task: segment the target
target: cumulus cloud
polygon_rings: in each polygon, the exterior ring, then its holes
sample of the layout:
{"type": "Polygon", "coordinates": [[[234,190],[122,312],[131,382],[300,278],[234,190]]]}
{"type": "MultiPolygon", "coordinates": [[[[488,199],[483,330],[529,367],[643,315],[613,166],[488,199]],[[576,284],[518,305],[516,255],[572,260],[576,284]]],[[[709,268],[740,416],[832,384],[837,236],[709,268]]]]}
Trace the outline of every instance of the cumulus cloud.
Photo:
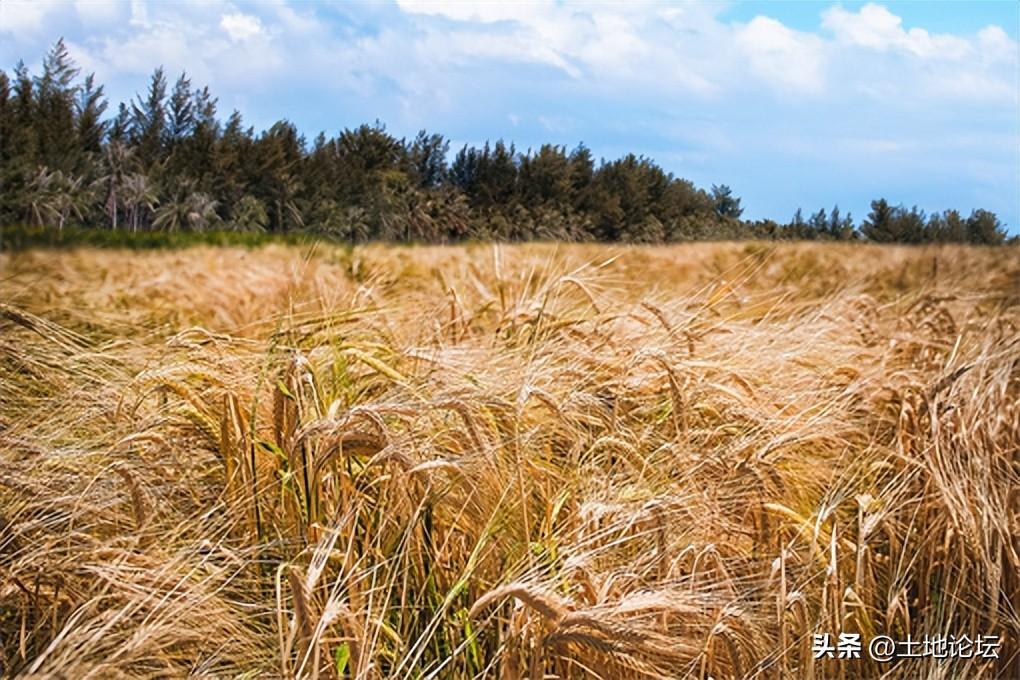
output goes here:
{"type": "MultiPolygon", "coordinates": [[[[92,61],[105,62],[104,72],[136,73],[163,64],[186,67],[195,76],[241,87],[273,75],[291,82],[325,81],[329,88],[353,87],[366,96],[385,83],[407,99],[433,90],[436,102],[444,102],[452,81],[480,68],[494,74],[521,64],[549,69],[548,78],[566,78],[574,91],[647,97],[691,96],[715,100],[750,90],[772,91],[776,97],[826,94],[835,86],[865,96],[884,96],[907,85],[932,97],[981,96],[987,99],[1008,97],[1018,45],[998,26],[989,26],[973,36],[938,33],[907,25],[886,7],[870,3],[853,12],[837,5],[820,12],[820,32],[798,31],[765,14],[742,23],[723,19],[725,6],[716,3],[667,6],[653,2],[596,5],[546,0],[515,3],[470,3],[433,0],[399,0],[375,29],[366,31],[355,7],[310,6],[284,0],[239,9],[225,0],[202,3],[160,3],[132,0],[130,7],[102,0],[75,0],[80,22],[90,26],[94,34],[78,38],[79,51],[92,61]],[[935,60],[948,65],[941,74],[916,65],[935,60]],[[301,64],[299,69],[284,69],[283,64],[301,64]],[[338,13],[348,21],[330,21],[338,13]]],[[[0,30],[26,35],[44,29],[54,8],[48,2],[0,2],[0,30]]]]}
{"type": "Polygon", "coordinates": [[[978,51],[981,56],[992,61],[1012,62],[1015,67],[1020,47],[1016,42],[1009,38],[1005,31],[1000,26],[990,25],[978,32],[978,51]]]}
{"type": "Polygon", "coordinates": [[[843,43],[879,50],[901,50],[919,57],[935,57],[949,59],[965,57],[971,52],[971,46],[966,39],[950,34],[932,34],[921,28],[903,29],[901,18],[882,6],[869,3],[856,12],[849,12],[838,5],[823,12],[823,26],[833,32],[837,40],[843,43]]]}
{"type": "Polygon", "coordinates": [[[260,21],[257,17],[240,13],[229,13],[222,16],[220,22],[221,28],[225,31],[232,41],[241,42],[248,40],[262,33],[262,26],[260,21]]]}
{"type": "Polygon", "coordinates": [[[726,28],[714,18],[722,7],[717,5],[691,5],[672,7],[650,2],[591,5],[542,1],[523,3],[486,4],[448,3],[431,0],[398,0],[398,5],[416,28],[431,37],[441,36],[431,52],[432,58],[460,63],[476,58],[526,62],[550,66],[572,79],[601,84],[604,88],[651,87],[711,95],[717,87],[707,66],[714,60],[708,50],[719,45],[714,37],[726,28]]]}
{"type": "Polygon", "coordinates": [[[747,57],[751,71],[764,80],[779,87],[808,92],[822,91],[825,83],[824,66],[824,44],[817,36],[792,30],[775,19],[759,16],[737,32],[736,41],[747,57]]]}
{"type": "MultiPolygon", "coordinates": [[[[865,97],[886,97],[905,88],[931,98],[976,97],[1008,101],[1014,84],[1018,45],[1000,26],[989,26],[974,35],[936,33],[907,25],[886,7],[871,3],[851,12],[836,4],[821,12],[818,32],[796,30],[765,14],[744,22],[724,20],[725,5],[717,3],[668,5],[652,2],[592,5],[548,0],[514,3],[473,3],[432,0],[397,0],[396,7],[315,6],[284,0],[238,8],[227,0],[198,3],[167,3],[133,0],[129,6],[104,0],[74,0],[78,19],[88,32],[76,37],[76,53],[106,76],[149,71],[161,63],[174,70],[186,67],[193,76],[225,88],[243,88],[281,78],[288,85],[317,82],[330,89],[351,89],[366,97],[388,88],[405,101],[430,95],[434,105],[450,104],[453,91],[473,89],[472,74],[487,73],[499,81],[522,65],[547,69],[542,81],[562,79],[575,95],[633,97],[642,100],[687,97],[716,101],[747,91],[771,91],[779,101],[792,95],[829,95],[835,88],[865,97]]],[[[25,42],[64,15],[48,2],[0,1],[0,30],[25,42]]]]}
{"type": "Polygon", "coordinates": [[[969,83],[960,93],[973,94],[975,87],[985,86],[984,98],[1000,97],[1013,80],[1008,70],[988,70],[987,64],[1016,62],[1017,44],[1000,28],[992,25],[974,36],[930,32],[921,27],[905,27],[901,18],[883,6],[871,3],[851,12],[837,5],[822,11],[819,24],[827,33],[797,31],[768,16],[757,16],[746,24],[722,21],[719,4],[670,6],[641,2],[607,5],[582,5],[545,0],[526,3],[453,3],[436,0],[398,0],[399,7],[415,28],[429,36],[433,58],[460,64],[472,59],[530,62],[552,66],[570,77],[604,88],[654,88],[709,97],[757,86],[774,90],[778,95],[823,93],[830,85],[832,70],[840,74],[839,86],[861,93],[894,91],[919,78],[925,80],[920,89],[932,96],[953,96],[952,88],[940,87],[930,73],[918,73],[904,60],[954,62],[962,65],[947,74],[947,81],[969,83]],[[855,74],[855,64],[869,53],[884,56],[860,71],[857,83],[841,80],[855,74]],[[897,83],[897,73],[906,80],[897,83]]]}
{"type": "Polygon", "coordinates": [[[843,72],[849,79],[846,84],[861,94],[878,98],[895,98],[907,93],[920,104],[953,101],[1016,102],[1018,96],[1015,80],[1020,51],[1016,42],[999,26],[988,26],[973,35],[933,33],[919,27],[905,27],[901,18],[880,5],[867,4],[854,13],[836,5],[822,12],[822,26],[833,35],[829,47],[833,60],[843,64],[843,72]]]}
{"type": "Polygon", "coordinates": [[[15,35],[28,33],[35,34],[43,28],[46,17],[55,7],[54,3],[48,2],[36,2],[28,0],[6,0],[0,3],[0,32],[15,35]]]}

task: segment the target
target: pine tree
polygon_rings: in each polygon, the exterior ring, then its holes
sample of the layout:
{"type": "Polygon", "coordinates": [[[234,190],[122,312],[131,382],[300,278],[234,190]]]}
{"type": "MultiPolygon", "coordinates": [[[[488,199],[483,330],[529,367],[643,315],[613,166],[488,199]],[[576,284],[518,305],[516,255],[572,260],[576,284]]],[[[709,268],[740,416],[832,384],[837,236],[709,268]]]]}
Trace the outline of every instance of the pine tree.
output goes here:
{"type": "Polygon", "coordinates": [[[726,184],[718,186],[712,185],[712,195],[714,203],[714,210],[719,217],[726,218],[739,219],[742,214],[743,210],[740,205],[740,199],[733,196],[730,188],[726,184]]]}
{"type": "Polygon", "coordinates": [[[529,153],[521,157],[519,172],[519,191],[523,204],[535,209],[546,205],[569,206],[571,197],[571,181],[570,164],[564,148],[546,143],[535,154],[529,153]]]}
{"type": "Polygon", "coordinates": [[[587,213],[590,207],[591,191],[595,169],[593,157],[589,149],[581,142],[570,154],[568,160],[568,170],[571,192],[571,207],[574,213],[587,213]]]}
{"type": "Polygon", "coordinates": [[[43,60],[43,73],[35,81],[35,126],[40,164],[69,172],[74,166],[78,157],[75,130],[75,116],[74,107],[78,89],[73,83],[79,71],[74,65],[61,37],[43,60]]]}
{"type": "MultiPolygon", "coordinates": [[[[0,187],[6,187],[12,172],[12,163],[16,153],[12,143],[15,132],[15,121],[10,88],[10,79],[4,71],[0,69],[0,187]]],[[[0,201],[0,225],[13,220],[14,215],[10,211],[7,201],[0,201]]]]}
{"type": "Polygon", "coordinates": [[[828,231],[829,220],[825,210],[821,208],[809,218],[807,225],[808,229],[806,235],[811,240],[829,237],[828,231]]]}
{"type": "Polygon", "coordinates": [[[998,245],[1004,243],[1006,236],[1005,229],[994,213],[982,209],[978,209],[973,211],[966,221],[966,227],[969,242],[978,244],[991,245],[998,245]]]}
{"type": "Polygon", "coordinates": [[[853,223],[852,215],[849,212],[845,217],[841,217],[838,205],[835,205],[830,213],[826,230],[829,237],[834,240],[850,240],[854,238],[856,234],[853,223]]]}
{"type": "Polygon", "coordinates": [[[895,231],[897,236],[896,240],[900,242],[914,244],[922,243],[925,239],[925,230],[926,218],[925,213],[916,206],[913,206],[909,212],[902,209],[897,209],[895,231]]]}
{"type": "Polygon", "coordinates": [[[127,143],[129,134],[131,129],[131,114],[125,103],[121,102],[118,107],[118,111],[109,128],[109,136],[110,140],[127,143]]]}
{"type": "Polygon", "coordinates": [[[883,198],[871,202],[871,211],[862,225],[861,230],[863,236],[869,240],[879,242],[894,242],[898,240],[898,235],[895,230],[896,210],[883,198]]]}
{"type": "Polygon", "coordinates": [[[461,191],[470,199],[477,191],[479,161],[481,154],[476,148],[465,145],[456,155],[450,170],[450,177],[454,186],[461,191]]]}
{"type": "Polygon", "coordinates": [[[447,178],[447,166],[446,159],[449,149],[449,143],[441,134],[429,134],[425,130],[421,130],[406,152],[409,161],[411,173],[417,186],[426,189],[434,189],[440,186],[447,178]]]}
{"type": "Polygon", "coordinates": [[[144,99],[139,95],[136,102],[132,103],[131,128],[130,132],[132,144],[137,148],[137,157],[145,171],[151,171],[154,165],[162,161],[164,154],[164,135],[166,128],[166,90],[167,84],[163,69],[159,67],[154,72],[151,78],[147,94],[144,99]]]}
{"type": "Polygon", "coordinates": [[[500,207],[505,210],[511,208],[516,198],[518,169],[515,146],[511,143],[508,147],[503,140],[499,140],[490,148],[488,141],[484,146],[478,162],[474,201],[476,205],[486,208],[500,207]]]}
{"type": "Polygon", "coordinates": [[[186,74],[182,73],[175,84],[166,107],[166,123],[164,131],[163,145],[172,152],[176,146],[193,133],[196,122],[195,109],[192,98],[191,83],[186,74]]]}
{"type": "Polygon", "coordinates": [[[108,106],[107,102],[104,98],[103,86],[95,86],[94,74],[90,74],[85,80],[83,87],[79,89],[75,107],[76,129],[79,150],[89,154],[101,154],[108,123],[102,118],[108,106]]]}

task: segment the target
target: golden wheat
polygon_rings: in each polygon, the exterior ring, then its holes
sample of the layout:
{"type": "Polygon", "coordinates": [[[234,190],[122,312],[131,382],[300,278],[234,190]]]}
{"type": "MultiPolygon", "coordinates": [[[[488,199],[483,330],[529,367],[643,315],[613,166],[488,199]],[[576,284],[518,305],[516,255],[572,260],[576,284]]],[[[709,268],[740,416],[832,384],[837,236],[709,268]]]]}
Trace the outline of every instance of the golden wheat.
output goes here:
{"type": "Polygon", "coordinates": [[[172,252],[31,251],[0,259],[0,673],[64,677],[225,676],[456,678],[1017,677],[1020,669],[1020,255],[1015,249],[751,244],[629,248],[588,245],[228,249],[198,248],[172,252]],[[999,635],[999,659],[815,660],[811,636],[839,631],[902,638],[940,634],[999,635]]]}

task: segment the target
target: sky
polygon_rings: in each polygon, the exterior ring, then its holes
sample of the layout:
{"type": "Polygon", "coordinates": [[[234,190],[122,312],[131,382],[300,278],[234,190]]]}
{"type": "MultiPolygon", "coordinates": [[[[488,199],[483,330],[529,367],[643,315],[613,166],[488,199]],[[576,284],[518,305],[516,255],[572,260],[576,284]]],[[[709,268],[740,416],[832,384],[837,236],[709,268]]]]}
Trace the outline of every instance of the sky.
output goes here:
{"type": "Polygon", "coordinates": [[[806,213],[837,204],[860,222],[875,197],[927,210],[986,208],[997,213],[1012,234],[1020,231],[1020,4],[1014,0],[951,2],[621,2],[579,3],[556,1],[480,3],[403,0],[370,3],[279,0],[254,3],[214,0],[108,2],[104,0],[0,0],[0,67],[9,71],[21,58],[35,74],[47,49],[61,36],[83,72],[94,72],[113,102],[128,100],[146,87],[151,70],[162,64],[173,77],[185,70],[196,86],[210,86],[224,119],[235,108],[259,131],[285,117],[309,138],[378,120],[400,138],[424,129],[445,134],[454,148],[502,138],[525,150],[549,142],[572,148],[582,141],[598,157],[612,159],[631,152],[651,157],[667,170],[702,187],[727,183],[743,201],[745,218],[788,220],[799,206],[806,213]]]}

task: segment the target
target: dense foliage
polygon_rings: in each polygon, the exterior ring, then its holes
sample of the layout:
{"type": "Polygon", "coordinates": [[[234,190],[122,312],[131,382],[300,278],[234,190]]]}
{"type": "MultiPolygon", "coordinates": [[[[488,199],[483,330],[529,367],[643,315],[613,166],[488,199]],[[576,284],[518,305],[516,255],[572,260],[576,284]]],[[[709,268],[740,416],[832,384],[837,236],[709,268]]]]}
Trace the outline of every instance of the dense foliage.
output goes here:
{"type": "Polygon", "coordinates": [[[725,184],[707,191],[669,173],[648,158],[632,155],[597,163],[583,143],[572,150],[550,144],[523,152],[502,141],[461,149],[451,156],[448,139],[422,130],[414,139],[396,139],[378,122],[307,141],[290,122],[280,121],[259,134],[235,110],[224,123],[217,116],[217,101],[207,88],[196,89],[184,73],[171,85],[162,68],[156,70],[145,93],[109,116],[103,90],[91,74],[82,80],[62,41],[58,41],[44,60],[41,76],[32,76],[21,62],[11,76],[0,70],[0,224],[24,223],[61,230],[73,224],[131,231],[307,231],[347,241],[375,240],[441,242],[469,239],[658,242],[678,240],[752,238],[847,240],[861,238],[882,242],[1003,242],[1006,233],[994,214],[979,209],[966,218],[954,210],[930,216],[879,200],[858,231],[850,215],[822,210],[805,220],[799,210],[790,223],[741,221],[741,202],[725,184]]]}

